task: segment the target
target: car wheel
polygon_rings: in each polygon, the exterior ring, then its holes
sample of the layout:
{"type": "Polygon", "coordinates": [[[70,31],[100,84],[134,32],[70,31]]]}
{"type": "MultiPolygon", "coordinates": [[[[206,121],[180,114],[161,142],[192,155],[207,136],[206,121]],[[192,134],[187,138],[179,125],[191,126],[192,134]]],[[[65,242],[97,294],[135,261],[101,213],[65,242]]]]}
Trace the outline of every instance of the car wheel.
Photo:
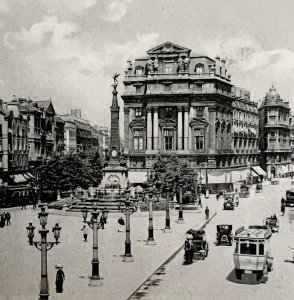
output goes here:
{"type": "Polygon", "coordinates": [[[242,271],[239,269],[235,269],[235,275],[236,279],[241,280],[242,271]]]}

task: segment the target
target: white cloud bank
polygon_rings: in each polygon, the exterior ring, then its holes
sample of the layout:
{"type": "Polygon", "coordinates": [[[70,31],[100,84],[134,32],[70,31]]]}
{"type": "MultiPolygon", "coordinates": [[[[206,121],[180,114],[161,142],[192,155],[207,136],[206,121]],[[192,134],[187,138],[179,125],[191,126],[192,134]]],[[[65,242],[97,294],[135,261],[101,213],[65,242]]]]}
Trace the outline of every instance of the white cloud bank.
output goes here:
{"type": "Polygon", "coordinates": [[[101,19],[105,21],[113,22],[117,22],[121,20],[126,14],[128,10],[129,6],[133,1],[134,0],[114,0],[116,1],[112,1],[105,9],[106,11],[102,14],[100,16],[101,19]]]}

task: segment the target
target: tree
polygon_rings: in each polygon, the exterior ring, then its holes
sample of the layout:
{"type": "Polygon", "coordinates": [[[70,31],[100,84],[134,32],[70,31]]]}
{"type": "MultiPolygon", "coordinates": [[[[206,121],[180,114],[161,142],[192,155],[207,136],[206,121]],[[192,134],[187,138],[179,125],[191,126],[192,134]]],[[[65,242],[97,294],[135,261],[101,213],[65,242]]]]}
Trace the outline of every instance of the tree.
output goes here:
{"type": "Polygon", "coordinates": [[[91,185],[95,186],[99,185],[103,177],[102,172],[103,161],[99,154],[90,155],[84,158],[78,153],[70,153],[70,154],[58,156],[59,155],[55,155],[54,158],[48,161],[38,169],[39,175],[38,184],[42,190],[51,190],[55,191],[62,190],[72,190],[80,186],[83,188],[87,188],[91,185]]]}

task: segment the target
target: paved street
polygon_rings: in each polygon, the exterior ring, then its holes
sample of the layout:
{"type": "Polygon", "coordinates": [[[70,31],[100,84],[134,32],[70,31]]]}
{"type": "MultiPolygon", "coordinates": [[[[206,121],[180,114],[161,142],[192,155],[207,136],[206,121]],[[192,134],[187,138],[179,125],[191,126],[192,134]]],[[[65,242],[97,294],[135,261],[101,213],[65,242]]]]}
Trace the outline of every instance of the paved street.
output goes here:
{"type": "MultiPolygon", "coordinates": [[[[145,296],[143,299],[206,299],[287,299],[292,299],[294,291],[293,281],[294,275],[294,265],[292,262],[292,253],[288,246],[294,244],[294,240],[293,236],[294,226],[293,222],[294,210],[289,208],[286,209],[286,213],[284,217],[280,217],[280,198],[285,195],[285,190],[290,187],[290,180],[284,178],[281,184],[276,186],[268,186],[264,188],[263,193],[252,193],[250,198],[246,199],[240,199],[240,206],[233,211],[223,211],[219,213],[206,228],[210,249],[208,259],[195,262],[191,265],[183,265],[183,251],[177,255],[175,259],[156,275],[152,276],[150,281],[140,289],[138,294],[143,292],[145,296]],[[267,282],[256,285],[241,284],[236,282],[234,276],[233,247],[224,245],[215,246],[216,224],[233,224],[234,231],[241,226],[253,224],[261,224],[264,218],[276,212],[280,222],[280,232],[273,235],[271,240],[272,254],[274,258],[273,271],[269,273],[267,282]]],[[[135,295],[132,299],[138,299],[135,295]]]]}
{"type": "MultiPolygon", "coordinates": [[[[204,213],[185,212],[184,217],[187,224],[176,224],[178,213],[174,211],[171,214],[171,221],[172,233],[163,233],[165,222],[165,212],[154,212],[155,239],[158,245],[152,246],[146,246],[148,222],[148,213],[137,212],[131,216],[131,228],[132,250],[135,262],[131,263],[123,263],[121,256],[124,252],[125,233],[118,233],[117,220],[121,214],[111,214],[105,230],[99,230],[99,247],[100,273],[103,285],[99,287],[88,286],[91,272],[92,248],[92,236],[90,235],[87,243],[83,242],[81,229],[83,224],[81,214],[68,216],[63,216],[64,212],[56,211],[48,216],[49,241],[53,241],[51,229],[57,221],[62,228],[60,243],[48,252],[48,272],[50,292],[50,299],[92,299],[99,294],[100,299],[125,299],[131,294],[181,245],[185,236],[185,231],[191,227],[198,228],[205,222],[204,213]],[[65,274],[64,291],[61,295],[55,293],[55,264],[63,264],[65,274]]],[[[1,270],[7,270],[0,273],[0,300],[22,299],[26,300],[37,299],[39,292],[40,270],[40,252],[35,248],[27,244],[26,227],[30,221],[36,226],[35,235],[35,240],[39,240],[40,236],[37,231],[40,227],[37,212],[29,209],[12,213],[12,225],[0,229],[0,262],[1,270]]],[[[219,203],[211,201],[210,207],[211,215],[219,207],[219,203]]]]}
{"type": "MultiPolygon", "coordinates": [[[[99,287],[88,286],[91,271],[92,249],[92,235],[87,243],[82,241],[82,217],[77,215],[66,216],[60,211],[52,211],[48,218],[49,240],[53,241],[51,228],[57,221],[62,228],[60,244],[48,252],[48,267],[50,294],[50,299],[92,299],[97,295],[103,299],[126,299],[178,249],[183,242],[187,228],[198,228],[205,222],[204,213],[185,212],[185,224],[176,224],[177,212],[172,212],[171,218],[172,234],[163,233],[164,223],[164,212],[156,212],[154,217],[156,246],[146,246],[148,219],[148,213],[139,212],[131,216],[131,228],[132,250],[135,261],[131,263],[123,263],[121,256],[124,252],[125,233],[117,233],[117,220],[120,214],[111,214],[105,230],[99,230],[99,248],[100,270],[103,285],[99,287]],[[55,264],[64,264],[65,280],[63,294],[55,294],[55,264]]],[[[210,249],[208,260],[195,262],[191,265],[183,265],[183,250],[159,274],[151,277],[151,281],[138,292],[145,299],[188,299],[197,295],[197,299],[290,299],[294,291],[292,280],[294,276],[294,264],[285,261],[293,259],[288,245],[294,245],[294,239],[290,237],[294,230],[292,223],[294,212],[288,208],[284,217],[280,218],[281,228],[279,233],[273,235],[271,242],[274,259],[274,270],[270,273],[266,283],[257,285],[244,285],[234,282],[232,251],[234,247],[214,245],[217,224],[232,223],[235,231],[239,226],[261,223],[266,216],[275,213],[279,214],[281,197],[290,185],[290,180],[284,179],[280,185],[265,187],[262,194],[252,193],[250,198],[240,200],[240,205],[235,211],[222,211],[222,201],[216,202],[214,194],[210,199],[204,201],[204,206],[208,204],[212,215],[214,211],[218,211],[217,215],[206,227],[210,249]]],[[[29,208],[25,211],[12,212],[12,226],[0,229],[0,263],[1,269],[0,280],[1,300],[16,299],[36,299],[39,292],[40,268],[40,251],[28,245],[25,228],[30,221],[39,229],[37,212],[29,208]]],[[[39,240],[39,235],[36,231],[35,240],[39,240]]]]}

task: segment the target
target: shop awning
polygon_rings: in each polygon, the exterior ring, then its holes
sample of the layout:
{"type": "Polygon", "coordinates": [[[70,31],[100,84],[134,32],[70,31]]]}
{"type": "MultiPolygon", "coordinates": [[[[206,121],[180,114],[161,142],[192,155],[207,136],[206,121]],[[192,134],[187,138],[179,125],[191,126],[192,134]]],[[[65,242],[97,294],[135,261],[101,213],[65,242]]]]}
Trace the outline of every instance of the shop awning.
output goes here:
{"type": "Polygon", "coordinates": [[[289,165],[289,170],[290,172],[294,172],[294,165],[292,164],[289,165]]]}
{"type": "Polygon", "coordinates": [[[259,166],[253,166],[252,169],[257,175],[266,177],[267,175],[267,173],[259,166]]]}
{"type": "Polygon", "coordinates": [[[284,174],[289,173],[288,167],[283,165],[282,167],[281,165],[281,174],[284,174]]]}
{"type": "Polygon", "coordinates": [[[13,175],[10,175],[11,179],[16,183],[26,183],[27,181],[27,179],[21,174],[17,174],[13,175]]]}
{"type": "Polygon", "coordinates": [[[33,180],[31,179],[36,178],[30,173],[23,173],[22,175],[28,180],[33,180]]]}
{"type": "Polygon", "coordinates": [[[145,172],[143,171],[139,171],[141,172],[129,172],[128,174],[128,178],[131,184],[132,183],[142,183],[146,182],[148,177],[147,178],[147,174],[146,170],[145,172]]]}

